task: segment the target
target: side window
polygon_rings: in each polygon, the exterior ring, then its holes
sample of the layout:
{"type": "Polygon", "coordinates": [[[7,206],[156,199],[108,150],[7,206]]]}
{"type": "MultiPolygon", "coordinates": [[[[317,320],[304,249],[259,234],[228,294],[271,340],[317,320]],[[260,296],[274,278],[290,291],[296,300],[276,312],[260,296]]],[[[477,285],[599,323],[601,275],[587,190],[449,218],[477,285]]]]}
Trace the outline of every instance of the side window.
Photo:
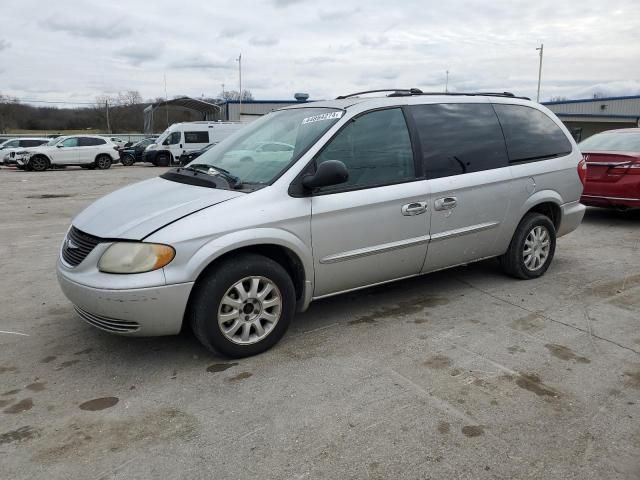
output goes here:
{"type": "Polygon", "coordinates": [[[106,140],[101,138],[94,138],[93,141],[92,145],[102,145],[106,144],[106,140]]]}
{"type": "Polygon", "coordinates": [[[30,147],[37,146],[42,144],[42,142],[38,140],[21,140],[20,142],[20,146],[23,147],[30,147]]]}
{"type": "Polygon", "coordinates": [[[3,145],[3,148],[15,148],[20,146],[20,141],[18,140],[13,140],[8,142],[3,145]]]}
{"type": "Polygon", "coordinates": [[[172,132],[167,138],[164,143],[166,145],[174,145],[180,143],[181,136],[181,132],[172,132]]]}
{"type": "Polygon", "coordinates": [[[322,191],[340,190],[351,187],[367,187],[399,183],[415,179],[415,168],[411,143],[403,112],[398,108],[370,112],[352,121],[337,134],[316,158],[317,165],[328,160],[339,160],[345,164],[349,173],[348,182],[332,187],[328,187],[322,191]]]}
{"type": "Polygon", "coordinates": [[[209,143],[209,131],[189,132],[184,131],[185,139],[185,143],[209,143]]]}
{"type": "Polygon", "coordinates": [[[415,121],[419,136],[425,169],[427,178],[438,178],[504,167],[508,166],[507,154],[503,135],[496,114],[490,104],[474,103],[455,103],[451,104],[439,104],[417,105],[409,107],[415,121]]]}
{"type": "Polygon", "coordinates": [[[78,146],[78,140],[80,140],[76,137],[72,137],[64,140],[62,142],[63,147],[67,148],[70,147],[74,147],[78,146]]]}
{"type": "Polygon", "coordinates": [[[546,159],[569,154],[572,149],[571,144],[559,126],[543,112],[530,107],[519,105],[493,104],[503,129],[506,141],[510,162],[514,163],[546,159]]]}

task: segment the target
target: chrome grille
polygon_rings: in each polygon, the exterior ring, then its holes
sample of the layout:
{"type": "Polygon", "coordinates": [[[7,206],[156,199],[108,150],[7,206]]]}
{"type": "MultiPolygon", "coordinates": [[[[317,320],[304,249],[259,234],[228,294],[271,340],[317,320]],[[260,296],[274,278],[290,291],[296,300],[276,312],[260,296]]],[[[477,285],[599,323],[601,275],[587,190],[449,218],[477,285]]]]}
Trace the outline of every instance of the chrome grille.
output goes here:
{"type": "Polygon", "coordinates": [[[102,239],[83,232],[72,226],[66,237],[62,247],[62,257],[67,264],[74,267],[80,264],[102,239]]]}
{"type": "Polygon", "coordinates": [[[93,326],[112,333],[128,333],[133,332],[139,329],[140,325],[136,322],[120,320],[89,313],[79,307],[74,305],[74,308],[80,317],[93,326]]]}

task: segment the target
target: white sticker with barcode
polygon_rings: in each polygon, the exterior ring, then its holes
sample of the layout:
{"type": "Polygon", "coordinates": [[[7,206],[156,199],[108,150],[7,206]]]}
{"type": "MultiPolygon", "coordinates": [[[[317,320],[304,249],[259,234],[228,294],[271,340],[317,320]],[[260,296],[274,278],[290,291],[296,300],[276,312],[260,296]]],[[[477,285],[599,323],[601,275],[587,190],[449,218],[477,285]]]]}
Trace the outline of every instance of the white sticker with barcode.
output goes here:
{"type": "Polygon", "coordinates": [[[343,111],[336,111],[316,115],[309,117],[307,117],[302,120],[302,125],[315,122],[319,121],[339,119],[343,115],[343,111]]]}

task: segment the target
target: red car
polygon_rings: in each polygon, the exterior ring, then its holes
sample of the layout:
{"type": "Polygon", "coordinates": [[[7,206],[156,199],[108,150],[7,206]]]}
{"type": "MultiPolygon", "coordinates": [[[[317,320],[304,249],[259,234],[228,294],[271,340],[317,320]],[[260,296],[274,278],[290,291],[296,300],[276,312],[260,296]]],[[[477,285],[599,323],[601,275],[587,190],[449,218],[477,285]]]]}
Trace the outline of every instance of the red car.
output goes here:
{"type": "Polygon", "coordinates": [[[587,175],[586,182],[581,199],[582,203],[589,206],[627,208],[640,207],[640,128],[629,128],[606,131],[590,137],[579,144],[587,165],[587,175]]]}

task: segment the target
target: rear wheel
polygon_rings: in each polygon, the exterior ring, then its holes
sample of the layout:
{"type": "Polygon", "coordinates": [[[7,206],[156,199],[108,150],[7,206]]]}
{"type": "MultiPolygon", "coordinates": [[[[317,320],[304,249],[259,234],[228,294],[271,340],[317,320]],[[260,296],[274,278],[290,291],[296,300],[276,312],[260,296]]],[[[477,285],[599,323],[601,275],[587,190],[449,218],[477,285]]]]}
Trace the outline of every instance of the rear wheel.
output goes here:
{"type": "Polygon", "coordinates": [[[157,166],[162,167],[168,167],[170,164],[170,159],[169,155],[165,153],[162,153],[157,156],[154,164],[157,166]]]}
{"type": "Polygon", "coordinates": [[[556,233],[554,224],[547,216],[534,212],[526,214],[518,226],[511,241],[508,251],[500,259],[501,264],[506,273],[519,279],[530,279],[542,276],[548,268],[554,256],[556,244],[556,233]]]}
{"type": "Polygon", "coordinates": [[[96,158],[95,163],[95,167],[102,170],[108,169],[110,168],[112,163],[112,159],[107,155],[101,155],[96,158]]]}
{"type": "Polygon", "coordinates": [[[131,166],[134,164],[135,160],[136,159],[132,156],[134,155],[126,154],[122,157],[121,162],[121,164],[124,166],[131,166]]]}
{"type": "Polygon", "coordinates": [[[280,340],[286,331],[295,313],[295,290],[291,279],[285,269],[278,263],[264,256],[253,254],[247,254],[221,262],[201,280],[193,296],[190,310],[192,330],[203,345],[231,357],[244,357],[257,354],[270,348],[280,340]]]}
{"type": "Polygon", "coordinates": [[[31,170],[36,171],[43,171],[49,168],[49,162],[47,158],[41,155],[33,157],[29,160],[29,166],[31,170]]]}

